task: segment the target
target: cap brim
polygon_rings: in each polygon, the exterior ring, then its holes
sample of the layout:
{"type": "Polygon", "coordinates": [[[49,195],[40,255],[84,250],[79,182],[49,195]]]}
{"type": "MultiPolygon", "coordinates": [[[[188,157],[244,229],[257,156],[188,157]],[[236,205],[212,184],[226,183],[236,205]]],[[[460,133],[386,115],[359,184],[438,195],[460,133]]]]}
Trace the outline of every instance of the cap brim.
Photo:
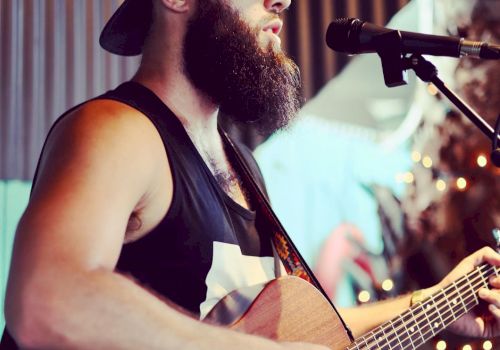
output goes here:
{"type": "Polygon", "coordinates": [[[125,0],[122,5],[118,8],[106,24],[100,35],[99,42],[102,47],[108,51],[115,54],[127,56],[132,56],[141,54],[145,39],[150,27],[152,19],[152,4],[151,0],[125,0]]]}

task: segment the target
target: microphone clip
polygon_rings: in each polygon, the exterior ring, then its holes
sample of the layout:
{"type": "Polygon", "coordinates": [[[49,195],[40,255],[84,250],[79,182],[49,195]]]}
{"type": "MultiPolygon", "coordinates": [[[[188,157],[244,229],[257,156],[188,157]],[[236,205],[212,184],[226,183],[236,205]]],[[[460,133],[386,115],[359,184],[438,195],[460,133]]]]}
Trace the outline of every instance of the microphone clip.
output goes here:
{"type": "Polygon", "coordinates": [[[385,84],[390,88],[405,85],[408,83],[408,75],[404,66],[402,50],[403,40],[400,31],[396,30],[392,30],[376,35],[373,39],[378,54],[381,60],[385,84]]]}

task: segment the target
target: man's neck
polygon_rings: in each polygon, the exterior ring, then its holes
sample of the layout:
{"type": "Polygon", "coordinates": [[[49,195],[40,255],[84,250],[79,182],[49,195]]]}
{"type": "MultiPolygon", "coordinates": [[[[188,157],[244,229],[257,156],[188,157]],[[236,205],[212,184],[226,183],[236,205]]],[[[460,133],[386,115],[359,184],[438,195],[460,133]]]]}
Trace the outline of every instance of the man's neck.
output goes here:
{"type": "Polygon", "coordinates": [[[195,88],[179,66],[170,61],[171,65],[165,65],[158,62],[145,62],[143,61],[138,71],[132,80],[142,84],[155,93],[173,112],[179,119],[192,138],[204,138],[214,136],[217,132],[217,122],[218,106],[213,103],[208,97],[195,88]]]}
{"type": "Polygon", "coordinates": [[[228,166],[225,157],[223,149],[222,141],[217,128],[218,116],[218,109],[216,105],[211,102],[209,98],[204,95],[197,89],[192,84],[181,69],[176,68],[172,61],[168,61],[171,65],[164,65],[160,62],[144,62],[144,58],[140,68],[132,80],[144,85],[152,91],[168,106],[181,122],[190,138],[207,165],[211,168],[214,174],[219,170],[226,171],[228,166]]]}

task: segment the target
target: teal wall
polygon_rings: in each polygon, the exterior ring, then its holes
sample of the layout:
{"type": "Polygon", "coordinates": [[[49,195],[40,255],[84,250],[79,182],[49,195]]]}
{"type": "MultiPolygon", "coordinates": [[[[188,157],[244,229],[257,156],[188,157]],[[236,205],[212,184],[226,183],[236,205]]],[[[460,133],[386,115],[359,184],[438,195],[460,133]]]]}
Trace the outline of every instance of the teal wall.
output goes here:
{"type": "Polygon", "coordinates": [[[3,310],[6,284],[11,257],[14,234],[19,219],[27,205],[31,183],[15,180],[10,181],[0,181],[0,297],[2,302],[0,304],[0,334],[5,324],[3,310]]]}

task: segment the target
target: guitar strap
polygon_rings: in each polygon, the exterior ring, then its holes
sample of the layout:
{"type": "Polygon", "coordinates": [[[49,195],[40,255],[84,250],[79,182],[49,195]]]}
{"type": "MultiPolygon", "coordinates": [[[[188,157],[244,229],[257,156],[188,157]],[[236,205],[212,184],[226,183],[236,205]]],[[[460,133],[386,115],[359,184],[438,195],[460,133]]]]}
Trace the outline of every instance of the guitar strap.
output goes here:
{"type": "Polygon", "coordinates": [[[282,262],[286,270],[287,274],[299,277],[310,283],[323,294],[337,314],[352,341],[354,340],[352,333],[345,323],[330,299],[297,249],[272,209],[269,202],[256,182],[242,155],[225,131],[220,128],[220,133],[225,143],[230,149],[234,159],[239,174],[243,174],[242,179],[245,183],[246,187],[257,206],[256,210],[263,215],[263,217],[272,231],[271,239],[278,255],[282,262]]]}

